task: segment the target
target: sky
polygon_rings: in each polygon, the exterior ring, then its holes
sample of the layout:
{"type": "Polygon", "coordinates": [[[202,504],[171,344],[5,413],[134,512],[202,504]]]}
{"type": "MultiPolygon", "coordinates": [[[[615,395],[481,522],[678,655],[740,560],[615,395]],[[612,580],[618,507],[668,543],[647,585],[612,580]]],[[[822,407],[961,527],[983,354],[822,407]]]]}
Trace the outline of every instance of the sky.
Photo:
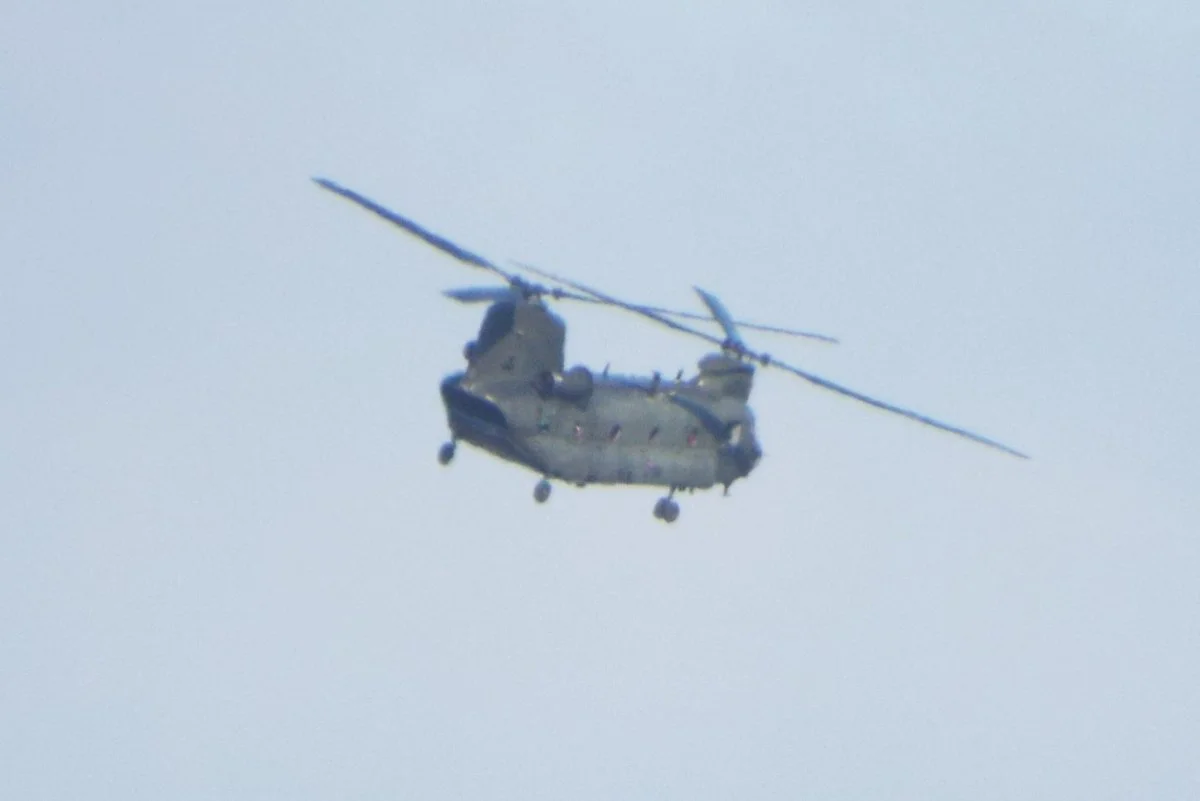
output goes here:
{"type": "MultiPolygon", "coordinates": [[[[1200,543],[1197,302],[1200,291],[1200,9],[1186,1],[992,3],[447,2],[439,3],[8,3],[0,11],[0,672],[0,796],[25,799],[610,798],[1168,799],[1200,796],[1200,543]],[[464,447],[447,469],[435,460],[447,432],[437,387],[474,334],[481,312],[441,298],[440,290],[490,281],[313,186],[314,174],[346,184],[493,258],[534,262],[633,301],[700,310],[692,285],[714,291],[736,316],[836,334],[839,347],[753,335],[750,344],[850,386],[996,438],[1033,455],[1026,463],[823,392],[780,372],[760,371],[752,399],[766,456],[747,482],[683,498],[674,526],[652,519],[656,490],[558,487],[544,506],[530,498],[537,476],[464,447]]],[[[704,345],[613,311],[566,306],[568,362],[634,373],[694,367],[704,345]]]]}

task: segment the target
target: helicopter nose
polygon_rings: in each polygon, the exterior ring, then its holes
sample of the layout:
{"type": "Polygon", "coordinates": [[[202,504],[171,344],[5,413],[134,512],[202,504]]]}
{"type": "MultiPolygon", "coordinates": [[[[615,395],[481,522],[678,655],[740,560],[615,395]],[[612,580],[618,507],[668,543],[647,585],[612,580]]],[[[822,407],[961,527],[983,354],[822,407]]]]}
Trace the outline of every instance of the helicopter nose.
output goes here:
{"type": "Polygon", "coordinates": [[[748,443],[746,456],[747,468],[748,473],[759,461],[764,453],[756,441],[752,440],[748,443]]]}
{"type": "Polygon", "coordinates": [[[756,466],[762,455],[762,450],[755,438],[751,437],[745,439],[731,450],[741,476],[748,475],[756,466]]]}

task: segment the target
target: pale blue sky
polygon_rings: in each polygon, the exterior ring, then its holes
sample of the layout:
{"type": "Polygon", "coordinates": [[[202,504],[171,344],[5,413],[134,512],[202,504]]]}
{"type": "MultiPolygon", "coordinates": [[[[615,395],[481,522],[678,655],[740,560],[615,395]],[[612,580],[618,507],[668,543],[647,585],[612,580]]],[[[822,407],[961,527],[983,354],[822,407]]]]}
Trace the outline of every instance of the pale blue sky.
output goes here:
{"type": "MultiPolygon", "coordinates": [[[[1186,798],[1200,796],[1200,521],[1197,412],[1200,274],[1200,13],[1194,3],[547,3],[167,4],[11,3],[0,11],[0,630],[0,795],[6,798],[1014,799],[1186,798]],[[651,519],[655,491],[559,488],[545,507],[531,502],[535,476],[466,449],[447,470],[434,457],[447,432],[436,386],[475,331],[479,310],[452,306],[438,291],[485,280],[310,185],[314,173],[333,177],[492,257],[530,260],[636,301],[693,307],[692,283],[716,292],[736,315],[841,335],[838,349],[755,337],[753,344],[854,387],[978,430],[1033,453],[1027,464],[822,393],[784,375],[760,375],[754,398],[766,455],[750,482],[686,499],[674,528],[651,519]]],[[[693,366],[701,344],[598,310],[567,307],[569,361],[635,372],[693,366]]]]}

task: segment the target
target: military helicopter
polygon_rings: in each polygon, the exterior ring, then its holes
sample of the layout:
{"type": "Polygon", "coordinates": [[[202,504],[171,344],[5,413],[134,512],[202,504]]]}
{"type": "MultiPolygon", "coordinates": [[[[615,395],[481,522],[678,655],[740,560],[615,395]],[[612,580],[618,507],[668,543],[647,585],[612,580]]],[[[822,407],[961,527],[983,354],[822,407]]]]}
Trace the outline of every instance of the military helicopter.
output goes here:
{"type": "Polygon", "coordinates": [[[450,464],[460,440],[541,475],[532,494],[539,504],[550,498],[551,479],[583,487],[591,484],[656,486],[667,491],[653,506],[653,516],[670,524],[680,515],[675,493],[722,485],[726,494],[734,481],[748,476],[762,457],[749,402],[756,366],[783,370],[827,390],[1021,458],[1029,456],[996,441],[860,393],[748,348],[739,331],[760,330],[836,343],[823,334],[736,321],[718,298],[697,286],[696,291],[712,317],[625,302],[593,288],[527,264],[516,266],[556,285],[544,286],[503,268],[359,194],[324,178],[313,178],[318,185],[362,207],[457,260],[501,278],[506,285],[446,290],[445,296],[463,303],[489,303],[477,336],[463,348],[467,369],[446,376],[440,387],[451,435],[438,454],[441,465],[450,464]],[[717,350],[701,358],[697,375],[685,380],[681,372],[672,379],[609,375],[607,367],[598,374],[583,366],[564,367],[565,323],[547,307],[547,300],[592,303],[620,309],[711,343],[717,350]],[[718,323],[725,337],[719,337],[681,322],[680,318],[718,323]]]}

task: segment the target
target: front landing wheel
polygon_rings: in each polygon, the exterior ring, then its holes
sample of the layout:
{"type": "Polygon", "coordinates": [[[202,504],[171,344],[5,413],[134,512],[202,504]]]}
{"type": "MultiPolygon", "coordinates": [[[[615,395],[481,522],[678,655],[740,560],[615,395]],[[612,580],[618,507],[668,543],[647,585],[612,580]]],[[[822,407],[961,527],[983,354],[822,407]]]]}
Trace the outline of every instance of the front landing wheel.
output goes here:
{"type": "Polygon", "coordinates": [[[456,449],[455,443],[451,441],[442,445],[438,453],[438,463],[444,466],[449,464],[453,459],[455,455],[456,449]]]}
{"type": "Polygon", "coordinates": [[[552,487],[548,480],[542,478],[535,487],[533,496],[535,501],[540,504],[546,502],[550,496],[552,487]]]}

